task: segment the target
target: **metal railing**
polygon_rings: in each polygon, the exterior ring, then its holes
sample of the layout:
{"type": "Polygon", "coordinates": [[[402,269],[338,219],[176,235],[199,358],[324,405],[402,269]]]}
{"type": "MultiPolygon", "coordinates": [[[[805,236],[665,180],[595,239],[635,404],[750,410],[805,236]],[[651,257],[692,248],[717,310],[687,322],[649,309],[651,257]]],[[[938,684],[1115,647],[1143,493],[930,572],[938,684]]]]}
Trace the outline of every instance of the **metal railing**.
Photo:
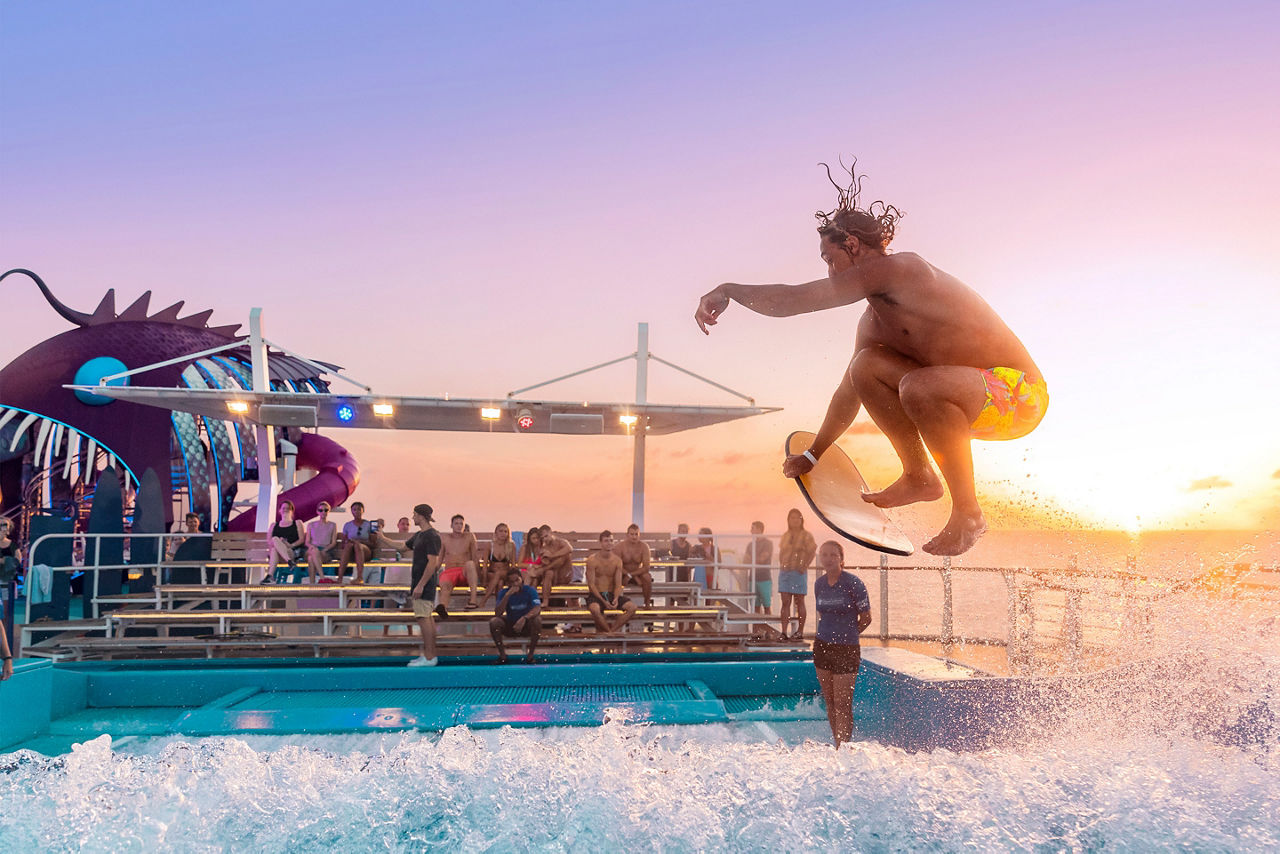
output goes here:
{"type": "Polygon", "coordinates": [[[209,533],[164,532],[160,533],[82,533],[69,532],[44,534],[30,545],[26,570],[26,605],[25,622],[30,623],[34,584],[33,567],[43,564],[39,560],[41,545],[61,540],[84,541],[84,565],[56,565],[44,563],[51,573],[84,573],[86,577],[92,577],[92,592],[86,596],[86,603],[92,605],[92,619],[100,617],[97,599],[99,592],[99,573],[103,571],[154,571],[156,582],[160,582],[163,569],[190,565],[168,559],[168,544],[174,540],[211,539],[213,535],[209,533]],[[156,556],[154,560],[143,563],[126,562],[118,564],[102,564],[97,561],[102,549],[101,540],[127,540],[131,554],[133,541],[150,539],[156,541],[156,556]]]}
{"type": "MultiPolygon", "coordinates": [[[[1140,641],[1150,635],[1154,604],[1166,596],[1187,590],[1225,584],[1280,598],[1280,585],[1251,583],[1245,577],[1251,572],[1275,573],[1278,567],[1238,564],[1193,578],[1174,579],[1149,576],[1138,572],[1135,558],[1129,557],[1123,570],[1104,567],[1081,568],[1073,558],[1065,567],[954,566],[951,558],[943,558],[937,566],[911,565],[891,566],[888,557],[881,555],[878,564],[844,566],[864,578],[879,614],[868,633],[882,641],[920,641],[940,644],[944,654],[950,656],[958,644],[1005,646],[1013,669],[1029,661],[1040,650],[1050,646],[1067,666],[1079,666],[1088,646],[1140,641]],[[994,601],[991,589],[981,607],[961,612],[960,617],[986,623],[987,631],[957,632],[957,587],[982,587],[981,578],[998,577],[1003,581],[1003,603],[994,601]],[[936,574],[941,594],[931,605],[921,602],[930,592],[893,592],[892,578],[908,585],[911,574],[929,576],[936,574]],[[919,622],[932,622],[931,613],[936,615],[937,628],[920,628],[919,622]]],[[[38,558],[43,544],[61,539],[84,540],[86,561],[84,566],[51,566],[51,573],[83,572],[93,580],[86,599],[94,619],[98,619],[99,572],[153,570],[159,583],[165,569],[194,565],[169,559],[167,545],[176,539],[213,538],[212,533],[166,533],[50,533],[38,538],[28,553],[38,558]],[[96,559],[104,539],[156,540],[156,558],[145,563],[99,564],[96,559]]],[[[718,589],[707,593],[747,601],[744,610],[750,613],[756,565],[724,560],[723,554],[738,555],[737,550],[725,548],[719,560],[655,559],[654,569],[714,567],[718,589]]],[[[777,615],[749,614],[736,621],[767,625],[779,619],[777,615]]],[[[751,539],[751,534],[712,535],[717,544],[751,539]]],[[[33,578],[28,566],[26,620],[31,620],[33,578]]],[[[811,566],[805,570],[808,590],[821,571],[811,566]]],[[[217,562],[201,560],[195,562],[206,566],[217,562]]]]}

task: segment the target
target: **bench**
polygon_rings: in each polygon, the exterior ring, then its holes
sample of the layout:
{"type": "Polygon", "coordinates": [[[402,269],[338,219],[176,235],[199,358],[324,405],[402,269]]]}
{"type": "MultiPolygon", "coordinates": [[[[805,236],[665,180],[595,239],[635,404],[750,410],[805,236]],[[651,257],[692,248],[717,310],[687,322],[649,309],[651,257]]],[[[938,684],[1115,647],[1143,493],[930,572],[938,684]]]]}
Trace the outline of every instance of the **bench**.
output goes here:
{"type": "MultiPolygon", "coordinates": [[[[110,660],[115,656],[169,658],[190,658],[192,653],[200,653],[209,660],[220,654],[228,657],[263,658],[294,650],[303,651],[316,658],[332,655],[394,655],[411,657],[421,653],[421,640],[416,634],[398,634],[387,636],[244,637],[116,638],[89,637],[70,639],[56,657],[81,660],[88,656],[110,660]]],[[[741,637],[693,633],[625,633],[617,636],[565,635],[544,632],[539,640],[538,654],[574,652],[580,654],[599,654],[603,652],[661,652],[671,648],[698,648],[717,651],[730,651],[743,648],[741,637]]],[[[494,645],[487,633],[480,635],[436,638],[438,655],[488,657],[497,656],[494,645]]],[[[527,649],[527,638],[509,638],[504,641],[513,658],[517,658],[516,649],[527,649]]]]}
{"type": "MultiPolygon", "coordinates": [[[[167,584],[157,585],[151,592],[135,594],[113,594],[96,597],[95,602],[137,606],[151,606],[158,610],[176,608],[180,602],[188,605],[206,603],[212,604],[239,603],[240,608],[247,609],[262,601],[275,600],[334,599],[338,608],[351,607],[352,603],[407,596],[409,589],[408,584],[299,584],[295,585],[231,584],[197,585],[167,584]]],[[[653,589],[655,600],[664,600],[667,606],[703,604],[701,586],[691,582],[656,582],[653,589]]],[[[552,588],[552,597],[585,598],[589,591],[587,585],[557,585],[552,588]]],[[[455,603],[467,597],[466,588],[455,588],[452,598],[455,603]]],[[[625,592],[639,604],[639,589],[630,587],[625,592]]],[[[494,605],[490,604],[478,610],[492,613],[494,605]]],[[[460,605],[448,604],[450,610],[464,610],[460,605]]]]}
{"type": "MultiPolygon", "coordinates": [[[[411,610],[382,608],[345,608],[322,610],[285,610],[277,609],[198,611],[116,610],[106,617],[107,637],[119,636],[130,627],[155,627],[163,636],[172,627],[200,628],[209,626],[219,635],[226,635],[234,628],[294,625],[320,625],[322,635],[334,635],[334,628],[370,625],[404,625],[414,620],[411,610]]],[[[677,622],[684,622],[707,626],[709,630],[718,632],[724,629],[725,612],[723,608],[689,606],[638,610],[627,627],[642,625],[652,628],[677,622]]],[[[544,625],[560,623],[594,624],[588,609],[546,609],[542,612],[544,625]]],[[[476,610],[451,612],[449,619],[438,625],[487,624],[492,612],[476,610]]]]}

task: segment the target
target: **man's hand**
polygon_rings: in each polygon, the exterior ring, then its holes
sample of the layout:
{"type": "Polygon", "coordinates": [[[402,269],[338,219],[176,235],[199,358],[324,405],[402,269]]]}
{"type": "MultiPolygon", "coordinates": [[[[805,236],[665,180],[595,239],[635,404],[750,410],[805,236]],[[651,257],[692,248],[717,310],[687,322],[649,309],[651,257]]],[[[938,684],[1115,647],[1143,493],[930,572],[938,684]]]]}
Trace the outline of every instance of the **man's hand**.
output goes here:
{"type": "Polygon", "coordinates": [[[522,631],[524,626],[526,622],[526,617],[522,616],[513,623],[513,629],[516,633],[522,631]]]}
{"type": "Polygon", "coordinates": [[[721,285],[704,295],[700,300],[699,305],[695,313],[695,320],[703,333],[709,335],[708,326],[713,326],[718,322],[717,317],[727,309],[730,300],[724,289],[724,285],[721,285]]]}
{"type": "Polygon", "coordinates": [[[789,455],[784,462],[782,470],[785,477],[790,478],[796,478],[807,473],[813,469],[814,465],[803,453],[789,455]]]}

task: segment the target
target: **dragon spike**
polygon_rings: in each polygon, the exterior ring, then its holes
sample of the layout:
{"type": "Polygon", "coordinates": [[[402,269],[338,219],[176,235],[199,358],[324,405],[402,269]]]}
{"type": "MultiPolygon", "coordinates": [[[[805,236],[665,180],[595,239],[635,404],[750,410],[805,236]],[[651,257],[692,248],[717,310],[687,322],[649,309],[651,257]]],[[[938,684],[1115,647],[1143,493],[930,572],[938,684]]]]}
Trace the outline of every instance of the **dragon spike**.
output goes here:
{"type": "Polygon", "coordinates": [[[209,331],[229,338],[233,338],[237,337],[237,333],[240,328],[241,324],[232,324],[215,327],[208,327],[209,331]]]}
{"type": "Polygon", "coordinates": [[[99,304],[90,317],[88,325],[95,325],[110,322],[116,319],[115,304],[115,293],[114,288],[109,288],[99,304]]]}
{"type": "Polygon", "coordinates": [[[181,300],[151,316],[150,320],[158,322],[178,322],[178,315],[186,301],[181,300]]]}
{"type": "Polygon", "coordinates": [[[124,310],[119,315],[117,319],[123,321],[143,321],[148,320],[147,312],[152,292],[148,290],[124,310]]]}
{"type": "Polygon", "coordinates": [[[180,319],[176,322],[186,326],[197,327],[204,327],[208,319],[213,313],[213,309],[207,309],[203,311],[180,319]]]}

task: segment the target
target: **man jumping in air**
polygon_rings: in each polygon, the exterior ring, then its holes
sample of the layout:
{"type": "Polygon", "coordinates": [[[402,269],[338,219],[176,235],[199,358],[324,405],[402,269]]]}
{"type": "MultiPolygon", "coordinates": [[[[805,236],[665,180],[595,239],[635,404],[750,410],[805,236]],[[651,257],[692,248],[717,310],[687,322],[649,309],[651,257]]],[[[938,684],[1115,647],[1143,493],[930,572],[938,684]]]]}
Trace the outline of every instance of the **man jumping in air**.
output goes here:
{"type": "Polygon", "coordinates": [[[911,252],[888,253],[901,211],[880,201],[859,210],[860,177],[850,168],[851,185],[840,189],[836,210],[818,214],[821,258],[828,266],[828,277],[800,285],[722,284],[702,297],[694,318],[706,335],[732,300],[766,316],[785,317],[868,301],[858,326],[853,357],[837,388],[812,446],[804,453],[787,457],[782,473],[792,479],[811,470],[819,456],[849,427],[862,405],[891,442],[903,465],[903,474],[887,488],[862,497],[883,509],[941,498],[944,486],[928,460],[931,453],[952,495],[952,513],[943,530],[922,548],[935,555],[959,555],[973,546],[987,527],[976,497],[970,439],[1006,440],[1025,436],[1041,421],[1049,401],[1043,376],[1021,342],[977,292],[911,252]]]}

